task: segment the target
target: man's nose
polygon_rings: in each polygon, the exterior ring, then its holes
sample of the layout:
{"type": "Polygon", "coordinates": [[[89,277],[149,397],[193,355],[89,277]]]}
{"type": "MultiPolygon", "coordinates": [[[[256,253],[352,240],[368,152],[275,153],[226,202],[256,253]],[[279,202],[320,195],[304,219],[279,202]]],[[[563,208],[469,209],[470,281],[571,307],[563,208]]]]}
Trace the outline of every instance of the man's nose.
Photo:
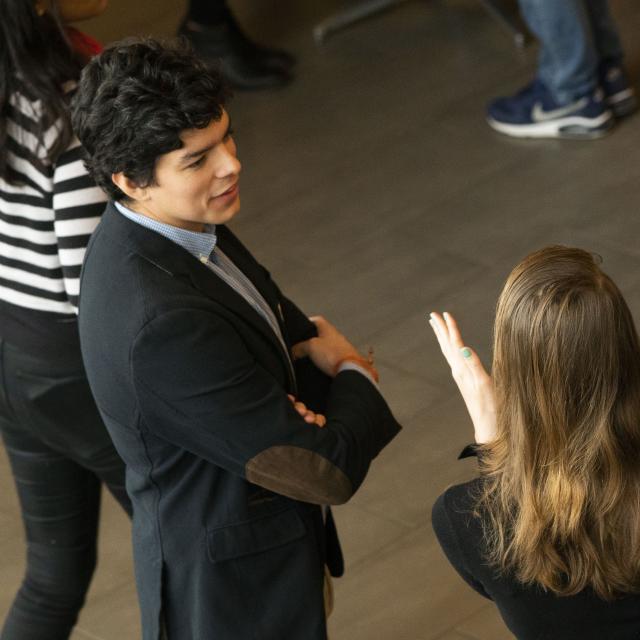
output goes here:
{"type": "Polygon", "coordinates": [[[225,147],[222,148],[220,154],[221,152],[219,167],[217,173],[217,177],[225,177],[231,175],[238,174],[241,170],[241,164],[234,151],[225,147]]]}

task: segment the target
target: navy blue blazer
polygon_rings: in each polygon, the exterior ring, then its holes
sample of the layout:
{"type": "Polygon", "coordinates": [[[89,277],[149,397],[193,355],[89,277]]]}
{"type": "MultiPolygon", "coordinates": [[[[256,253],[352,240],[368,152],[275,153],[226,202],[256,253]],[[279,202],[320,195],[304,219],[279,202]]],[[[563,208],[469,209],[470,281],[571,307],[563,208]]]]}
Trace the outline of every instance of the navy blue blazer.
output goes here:
{"type": "MultiPolygon", "coordinates": [[[[326,634],[323,594],[324,565],[340,573],[339,546],[331,518],[324,519],[320,505],[344,503],[358,489],[372,460],[400,429],[377,389],[361,373],[342,371],[326,386],[322,397],[328,425],[321,429],[304,422],[291,406],[287,393],[305,399],[308,390],[318,393],[320,376],[293,370],[282,346],[265,320],[237,293],[184,249],[162,236],[125,218],[110,203],[88,247],[82,274],[79,323],[82,351],[91,387],[110,434],[127,465],[127,488],[134,504],[133,543],[144,640],[158,640],[163,624],[169,640],[325,640],[326,634]]],[[[288,347],[315,334],[315,327],[295,305],[283,296],[268,274],[225,226],[217,227],[219,246],[251,280],[275,313],[288,347]]]]}

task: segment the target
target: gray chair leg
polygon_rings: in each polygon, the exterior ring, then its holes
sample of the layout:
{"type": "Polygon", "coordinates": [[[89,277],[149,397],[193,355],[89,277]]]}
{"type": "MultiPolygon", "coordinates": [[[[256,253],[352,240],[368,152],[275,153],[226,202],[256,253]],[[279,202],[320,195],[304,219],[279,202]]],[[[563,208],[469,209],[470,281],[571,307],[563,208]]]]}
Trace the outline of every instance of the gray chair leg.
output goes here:
{"type": "MultiPolygon", "coordinates": [[[[313,29],[314,38],[318,44],[324,42],[327,37],[376,14],[397,7],[409,0],[360,0],[347,8],[331,15],[313,29]]],[[[499,5],[498,0],[479,0],[485,9],[512,33],[516,47],[522,48],[526,42],[526,36],[515,19],[505,11],[503,7],[499,5]]]]}
{"type": "Polygon", "coordinates": [[[409,0],[363,0],[355,3],[351,6],[328,17],[313,29],[313,34],[317,43],[321,43],[330,35],[340,31],[356,23],[364,20],[376,14],[395,7],[409,0]]]}

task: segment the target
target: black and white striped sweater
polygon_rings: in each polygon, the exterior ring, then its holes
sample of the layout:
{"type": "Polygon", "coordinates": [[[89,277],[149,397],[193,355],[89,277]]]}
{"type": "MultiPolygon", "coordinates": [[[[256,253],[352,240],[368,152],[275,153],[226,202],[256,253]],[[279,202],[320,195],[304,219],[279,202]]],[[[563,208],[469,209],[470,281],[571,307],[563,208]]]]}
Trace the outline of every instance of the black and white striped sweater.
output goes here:
{"type": "MultiPolygon", "coordinates": [[[[55,143],[60,128],[54,123],[48,127],[43,141],[39,142],[35,134],[43,117],[40,103],[31,96],[24,84],[11,96],[7,135],[8,165],[21,184],[10,184],[0,177],[0,338],[35,351],[62,348],[68,340],[75,340],[80,271],[87,243],[104,209],[107,196],[90,178],[82,162],[80,145],[75,139],[53,164],[46,161],[47,152],[55,143]],[[52,343],[60,340],[64,343],[58,346],[52,343]]],[[[73,84],[66,87],[68,94],[73,90],[73,84]]]]}

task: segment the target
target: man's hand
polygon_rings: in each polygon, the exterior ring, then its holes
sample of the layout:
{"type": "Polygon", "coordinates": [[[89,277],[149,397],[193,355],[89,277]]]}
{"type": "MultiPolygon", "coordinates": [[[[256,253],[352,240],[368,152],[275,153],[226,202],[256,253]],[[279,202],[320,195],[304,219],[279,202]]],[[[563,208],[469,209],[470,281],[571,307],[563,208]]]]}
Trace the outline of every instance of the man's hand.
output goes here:
{"type": "Polygon", "coordinates": [[[292,403],[294,408],[307,423],[314,424],[318,427],[323,428],[326,424],[326,418],[322,414],[318,414],[308,409],[303,403],[296,400],[294,396],[288,394],[288,397],[292,403]]]}
{"type": "Polygon", "coordinates": [[[430,315],[430,324],[438,340],[441,350],[451,368],[453,377],[461,393],[474,426],[476,442],[480,444],[492,441],[496,435],[496,414],[492,379],[485,370],[480,360],[473,350],[465,346],[456,322],[450,314],[444,312],[444,317],[435,312],[430,315]]]}
{"type": "Polygon", "coordinates": [[[375,379],[377,379],[377,372],[370,361],[361,355],[353,345],[330,323],[322,317],[314,316],[309,319],[317,326],[318,336],[294,345],[292,351],[294,358],[309,357],[317,368],[330,377],[335,377],[341,364],[348,361],[356,363],[370,371],[375,379]]]}

